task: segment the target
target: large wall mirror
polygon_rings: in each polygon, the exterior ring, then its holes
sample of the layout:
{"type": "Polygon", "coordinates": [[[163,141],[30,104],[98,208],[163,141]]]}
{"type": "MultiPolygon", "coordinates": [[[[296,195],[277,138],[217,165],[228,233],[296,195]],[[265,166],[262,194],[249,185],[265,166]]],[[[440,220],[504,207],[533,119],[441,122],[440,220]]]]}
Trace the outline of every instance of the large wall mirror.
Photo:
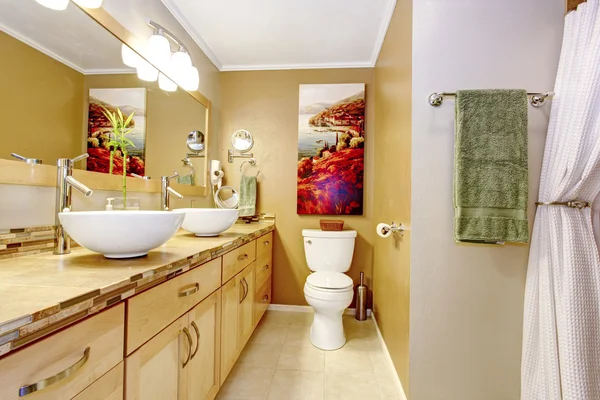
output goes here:
{"type": "MultiPolygon", "coordinates": [[[[110,32],[72,2],[65,11],[56,11],[44,7],[33,0],[0,0],[0,129],[0,158],[15,160],[10,153],[43,160],[43,164],[55,165],[58,158],[76,156],[86,151],[91,155],[85,162],[78,163],[76,167],[100,173],[109,173],[110,137],[110,125],[102,110],[115,111],[119,109],[126,115],[134,114],[129,138],[133,144],[128,150],[128,174],[147,176],[157,180],[163,175],[171,175],[175,169],[181,176],[180,183],[206,187],[206,151],[190,151],[186,142],[191,132],[200,131],[205,141],[209,139],[210,102],[198,93],[190,93],[178,87],[162,90],[158,83],[139,79],[136,69],[124,64],[123,52],[136,55],[117,38],[122,32],[110,32]]],[[[113,157],[113,173],[120,173],[122,166],[118,151],[113,157]]]]}

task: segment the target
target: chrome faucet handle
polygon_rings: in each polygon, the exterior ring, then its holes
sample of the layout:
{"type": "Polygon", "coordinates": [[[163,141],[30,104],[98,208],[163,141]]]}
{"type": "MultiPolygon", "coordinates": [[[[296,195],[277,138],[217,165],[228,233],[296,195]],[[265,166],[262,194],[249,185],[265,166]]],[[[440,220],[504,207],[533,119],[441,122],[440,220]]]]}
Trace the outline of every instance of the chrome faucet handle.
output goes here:
{"type": "Polygon", "coordinates": [[[81,155],[74,158],[70,160],[72,162],[70,163],[75,163],[84,159],[85,159],[89,157],[89,154],[87,152],[82,154],[81,155]]]}
{"type": "Polygon", "coordinates": [[[168,176],[167,175],[166,180],[169,181],[179,176],[179,173],[176,171],[174,171],[174,174],[170,176],[168,176]]]}
{"type": "Polygon", "coordinates": [[[28,164],[42,164],[42,160],[40,159],[32,158],[28,158],[15,153],[11,153],[11,156],[17,159],[25,162],[28,164]]]}
{"type": "Polygon", "coordinates": [[[129,174],[133,177],[138,179],[149,180],[152,178],[148,176],[142,176],[138,174],[134,173],[129,174]]]}
{"type": "Polygon", "coordinates": [[[185,197],[179,193],[172,188],[171,187],[167,187],[166,189],[168,193],[169,193],[175,196],[180,199],[182,199],[185,197]]]}

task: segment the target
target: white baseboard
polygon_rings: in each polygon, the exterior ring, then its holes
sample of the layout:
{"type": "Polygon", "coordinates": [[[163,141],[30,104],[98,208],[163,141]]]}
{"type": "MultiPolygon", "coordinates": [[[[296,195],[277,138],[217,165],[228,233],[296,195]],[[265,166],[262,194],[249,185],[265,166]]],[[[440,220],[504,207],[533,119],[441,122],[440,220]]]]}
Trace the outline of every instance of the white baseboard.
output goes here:
{"type": "Polygon", "coordinates": [[[390,367],[394,373],[393,378],[397,387],[397,389],[400,395],[400,400],[407,400],[407,398],[402,385],[401,381],[393,363],[391,356],[388,350],[374,315],[370,315],[376,328],[376,331],[380,341],[384,355],[387,360],[390,367]]]}
{"type": "MultiPolygon", "coordinates": [[[[276,311],[300,312],[312,313],[313,311],[312,307],[308,306],[296,305],[292,305],[270,304],[267,310],[276,311]]],[[[356,315],[356,308],[349,308],[345,310],[344,314],[349,315],[356,315]]],[[[367,309],[367,316],[371,316],[371,309],[367,309]]]]}

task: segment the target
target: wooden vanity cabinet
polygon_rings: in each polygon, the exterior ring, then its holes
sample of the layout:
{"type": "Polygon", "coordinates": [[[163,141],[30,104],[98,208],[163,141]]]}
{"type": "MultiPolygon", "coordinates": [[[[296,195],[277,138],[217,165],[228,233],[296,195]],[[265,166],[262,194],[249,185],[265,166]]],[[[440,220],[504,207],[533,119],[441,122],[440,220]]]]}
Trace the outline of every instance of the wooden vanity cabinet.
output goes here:
{"type": "Polygon", "coordinates": [[[191,399],[198,400],[213,399],[219,390],[218,367],[218,357],[220,322],[220,312],[221,294],[218,290],[163,330],[126,358],[126,400],[137,400],[191,399]]]}

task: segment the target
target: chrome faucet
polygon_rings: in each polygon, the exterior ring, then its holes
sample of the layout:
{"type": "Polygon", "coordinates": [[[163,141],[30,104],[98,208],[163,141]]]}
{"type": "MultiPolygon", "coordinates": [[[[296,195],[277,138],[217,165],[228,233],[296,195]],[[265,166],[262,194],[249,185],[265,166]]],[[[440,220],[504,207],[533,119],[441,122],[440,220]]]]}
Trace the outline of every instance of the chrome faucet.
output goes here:
{"type": "Polygon", "coordinates": [[[15,153],[11,153],[11,156],[17,159],[25,162],[28,164],[42,164],[42,160],[40,159],[32,158],[28,158],[15,153]]]}
{"type": "Polygon", "coordinates": [[[56,218],[56,239],[54,253],[56,255],[70,254],[70,238],[63,228],[58,215],[61,212],[66,209],[70,210],[71,206],[71,196],[72,188],[74,188],[88,197],[92,195],[93,191],[72,177],[73,169],[73,164],[88,157],[87,152],[81,155],[72,159],[66,158],[61,158],[57,160],[57,185],[55,214],[56,218]]]}
{"type": "Polygon", "coordinates": [[[180,175],[175,171],[173,175],[169,176],[161,176],[161,210],[166,211],[170,211],[170,195],[173,195],[180,199],[183,199],[183,195],[180,194],[176,191],[170,187],[170,180],[180,175]]]}

